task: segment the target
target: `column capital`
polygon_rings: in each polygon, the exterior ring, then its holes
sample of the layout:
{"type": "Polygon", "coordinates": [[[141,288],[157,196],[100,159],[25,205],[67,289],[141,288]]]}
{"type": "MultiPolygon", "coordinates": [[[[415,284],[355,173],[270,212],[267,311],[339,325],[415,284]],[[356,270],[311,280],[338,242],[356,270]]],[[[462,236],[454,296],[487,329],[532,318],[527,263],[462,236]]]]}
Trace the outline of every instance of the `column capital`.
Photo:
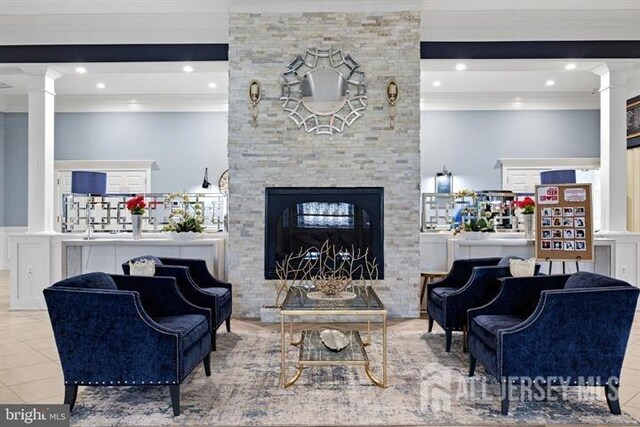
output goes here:
{"type": "Polygon", "coordinates": [[[23,72],[29,76],[39,76],[55,80],[64,75],[63,73],[51,67],[40,65],[23,65],[19,67],[23,72]]]}
{"type": "Polygon", "coordinates": [[[601,92],[611,88],[625,88],[626,86],[628,73],[636,67],[636,63],[617,61],[615,62],[603,62],[592,69],[591,72],[599,76],[601,85],[600,90],[601,92]]]}
{"type": "Polygon", "coordinates": [[[62,73],[50,67],[35,65],[28,65],[20,67],[29,77],[28,89],[30,93],[39,92],[46,92],[55,95],[55,80],[64,75],[62,73]]]}

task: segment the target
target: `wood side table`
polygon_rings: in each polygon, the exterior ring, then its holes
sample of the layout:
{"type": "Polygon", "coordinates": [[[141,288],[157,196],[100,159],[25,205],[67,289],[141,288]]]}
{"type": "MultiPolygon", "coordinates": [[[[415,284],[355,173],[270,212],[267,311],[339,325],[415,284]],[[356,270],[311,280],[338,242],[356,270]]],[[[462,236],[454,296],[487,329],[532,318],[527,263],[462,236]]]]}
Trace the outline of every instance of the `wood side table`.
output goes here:
{"type": "Polygon", "coordinates": [[[425,301],[423,310],[423,302],[425,298],[425,294],[429,283],[430,283],[437,279],[445,277],[449,272],[435,271],[429,271],[427,272],[422,272],[420,276],[421,276],[422,282],[420,297],[419,303],[420,307],[420,313],[426,313],[427,309],[426,310],[427,305],[425,301]]]}

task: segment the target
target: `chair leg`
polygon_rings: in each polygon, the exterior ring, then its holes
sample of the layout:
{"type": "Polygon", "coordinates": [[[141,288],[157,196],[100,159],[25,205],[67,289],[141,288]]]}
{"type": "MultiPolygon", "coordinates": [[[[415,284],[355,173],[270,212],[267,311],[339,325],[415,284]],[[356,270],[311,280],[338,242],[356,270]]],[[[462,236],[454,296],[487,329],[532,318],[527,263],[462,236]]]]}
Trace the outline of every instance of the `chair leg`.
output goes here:
{"type": "Polygon", "coordinates": [[[207,354],[203,360],[204,370],[205,370],[205,374],[207,377],[211,376],[210,359],[211,359],[210,354],[207,354]]]}
{"type": "Polygon", "coordinates": [[[226,326],[226,328],[227,332],[231,332],[231,316],[230,316],[225,320],[226,326]]]}
{"type": "Polygon", "coordinates": [[[217,347],[216,346],[216,342],[217,332],[215,329],[213,332],[212,330],[211,343],[211,351],[216,351],[217,347]]]}
{"type": "Polygon", "coordinates": [[[621,410],[619,402],[619,385],[613,382],[605,386],[605,392],[607,403],[611,413],[615,415],[621,415],[621,410]]]}
{"type": "Polygon", "coordinates": [[[476,363],[476,358],[472,355],[470,353],[469,359],[470,363],[469,364],[469,377],[473,377],[475,373],[476,363]]]}
{"type": "Polygon", "coordinates": [[[467,324],[463,325],[463,347],[462,349],[464,353],[467,353],[468,349],[467,344],[467,336],[468,338],[466,325],[467,324]]]}
{"type": "Polygon", "coordinates": [[[445,333],[446,342],[445,345],[446,352],[450,352],[452,340],[452,331],[450,330],[446,330],[445,333]]]}
{"type": "Polygon", "coordinates": [[[181,412],[180,407],[180,386],[179,384],[177,385],[169,385],[173,412],[174,416],[179,416],[181,412]]]}
{"type": "Polygon", "coordinates": [[[501,414],[505,416],[508,415],[509,405],[509,401],[510,387],[509,383],[502,383],[501,409],[501,414]]]}
{"type": "Polygon", "coordinates": [[[76,385],[65,385],[64,404],[68,404],[70,408],[70,412],[73,411],[75,404],[77,396],[78,386],[76,385]]]}
{"type": "Polygon", "coordinates": [[[428,332],[432,332],[434,321],[434,319],[429,316],[428,323],[428,332]]]}

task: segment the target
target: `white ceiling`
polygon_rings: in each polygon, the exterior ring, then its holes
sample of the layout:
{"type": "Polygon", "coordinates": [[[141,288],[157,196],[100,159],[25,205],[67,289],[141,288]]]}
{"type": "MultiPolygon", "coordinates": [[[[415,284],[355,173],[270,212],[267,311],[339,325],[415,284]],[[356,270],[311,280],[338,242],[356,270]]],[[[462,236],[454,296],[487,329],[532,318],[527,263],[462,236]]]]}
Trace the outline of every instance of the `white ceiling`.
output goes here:
{"type": "Polygon", "coordinates": [[[449,40],[640,40],[640,1],[636,0],[352,0],[296,0],[91,0],[0,0],[0,44],[89,44],[112,43],[228,43],[228,13],[243,12],[282,13],[309,11],[333,11],[338,12],[406,10],[422,11],[421,39],[426,41],[449,40]]]}
{"type": "MultiPolygon", "coordinates": [[[[570,61],[550,60],[471,60],[465,61],[423,60],[421,66],[421,108],[430,110],[523,109],[599,109],[599,78],[591,71],[602,62],[596,61],[576,61],[576,70],[566,71],[564,66],[570,61]],[[466,65],[466,71],[455,71],[455,65],[462,62],[466,65]],[[555,80],[555,86],[549,87],[544,84],[549,79],[555,80]],[[436,80],[442,84],[438,88],[431,85],[436,80]]],[[[199,62],[191,64],[194,68],[192,73],[184,73],[181,68],[188,63],[160,63],[48,64],[62,74],[55,84],[57,111],[222,111],[227,109],[228,66],[227,62],[199,62]],[[80,64],[88,71],[80,75],[74,70],[80,64]],[[95,86],[102,82],[106,87],[102,90],[95,86]],[[210,88],[209,83],[214,83],[216,87],[210,88]]],[[[11,65],[0,65],[0,81],[13,87],[0,90],[0,111],[26,111],[27,105],[28,77],[19,64],[11,65]]],[[[636,65],[638,61],[626,63],[631,70],[636,65]]]]}

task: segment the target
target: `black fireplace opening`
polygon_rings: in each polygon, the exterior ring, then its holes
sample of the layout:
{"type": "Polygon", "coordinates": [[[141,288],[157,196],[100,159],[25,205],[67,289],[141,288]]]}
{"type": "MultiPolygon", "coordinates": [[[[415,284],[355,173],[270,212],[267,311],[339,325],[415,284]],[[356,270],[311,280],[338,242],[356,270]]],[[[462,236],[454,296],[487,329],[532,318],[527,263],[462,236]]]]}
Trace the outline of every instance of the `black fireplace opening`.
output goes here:
{"type": "Polygon", "coordinates": [[[306,250],[312,247],[319,248],[328,240],[332,246],[349,251],[353,249],[362,253],[368,249],[367,260],[378,265],[378,279],[384,279],[384,255],[383,248],[384,226],[384,192],[382,187],[268,187],[265,191],[265,279],[277,279],[276,262],[282,261],[286,255],[306,250]]]}

